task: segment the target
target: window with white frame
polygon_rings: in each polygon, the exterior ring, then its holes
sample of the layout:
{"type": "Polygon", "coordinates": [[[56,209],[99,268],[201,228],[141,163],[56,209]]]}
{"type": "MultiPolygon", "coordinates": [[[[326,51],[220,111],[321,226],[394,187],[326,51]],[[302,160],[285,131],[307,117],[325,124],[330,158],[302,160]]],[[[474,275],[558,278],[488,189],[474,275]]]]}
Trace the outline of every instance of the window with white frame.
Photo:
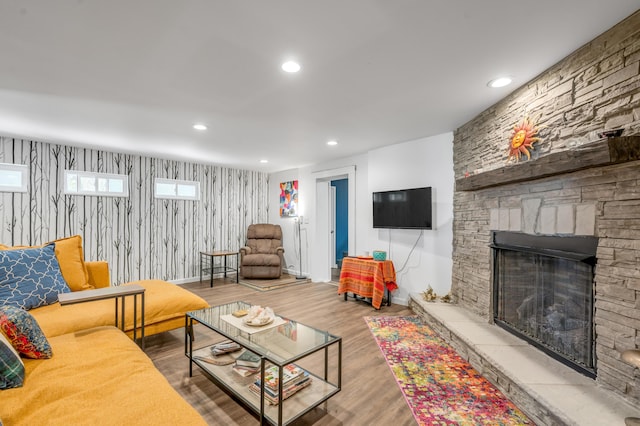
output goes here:
{"type": "Polygon", "coordinates": [[[0,163],[0,192],[27,192],[28,176],[28,166],[21,164],[0,163]]]}
{"type": "Polygon", "coordinates": [[[160,178],[156,178],[154,182],[154,194],[155,198],[160,199],[195,200],[200,200],[200,182],[160,178]]]}
{"type": "Polygon", "coordinates": [[[129,197],[128,179],[128,175],[113,174],[79,171],[65,170],[65,186],[64,190],[65,194],[74,195],[104,196],[119,197],[129,197]]]}

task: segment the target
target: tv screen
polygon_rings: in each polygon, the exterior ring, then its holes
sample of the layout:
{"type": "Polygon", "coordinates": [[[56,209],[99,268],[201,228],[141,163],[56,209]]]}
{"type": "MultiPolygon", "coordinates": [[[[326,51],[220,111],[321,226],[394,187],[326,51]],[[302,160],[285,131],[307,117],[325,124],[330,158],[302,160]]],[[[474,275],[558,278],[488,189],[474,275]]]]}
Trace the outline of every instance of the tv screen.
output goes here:
{"type": "Polygon", "coordinates": [[[432,208],[431,187],[419,188],[380,192],[373,192],[373,228],[379,228],[420,229],[432,229],[432,208]]]}

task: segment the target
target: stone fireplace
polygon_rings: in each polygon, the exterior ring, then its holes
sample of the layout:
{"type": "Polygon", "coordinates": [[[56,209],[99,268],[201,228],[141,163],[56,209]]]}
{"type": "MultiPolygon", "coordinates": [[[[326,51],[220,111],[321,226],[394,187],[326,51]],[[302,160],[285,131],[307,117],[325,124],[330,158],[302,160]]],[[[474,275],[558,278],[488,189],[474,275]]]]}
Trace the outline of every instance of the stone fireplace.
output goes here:
{"type": "MultiPolygon", "coordinates": [[[[564,347],[574,347],[580,355],[565,355],[579,359],[577,363],[591,373],[600,387],[622,396],[634,404],[640,404],[640,373],[620,358],[624,350],[640,347],[640,138],[640,17],[639,11],[634,14],[512,93],[455,131],[453,146],[455,180],[453,234],[452,296],[459,306],[493,323],[495,308],[506,316],[496,322],[522,322],[523,334],[536,333],[542,347],[555,337],[549,326],[561,331],[563,321],[565,336],[555,338],[564,347]],[[566,301],[575,297],[588,298],[588,291],[575,289],[558,292],[537,294],[512,294],[518,306],[507,308],[494,299],[492,248],[495,231],[516,233],[539,237],[593,237],[596,259],[591,289],[593,297],[591,343],[575,338],[569,330],[579,330],[584,336],[583,322],[590,311],[566,301]],[[541,127],[530,160],[506,163],[508,146],[515,125],[527,116],[541,127]],[[607,139],[598,135],[604,130],[623,128],[622,138],[607,139]],[[594,349],[589,356],[588,345],[594,349]]],[[[529,270],[524,275],[546,274],[534,270],[542,260],[518,255],[511,260],[529,270]]],[[[536,287],[538,282],[525,281],[520,287],[536,287]]],[[[588,281],[589,270],[575,272],[588,281]]]]}
{"type": "Polygon", "coordinates": [[[596,376],[594,351],[593,318],[594,287],[593,280],[596,257],[597,239],[592,237],[536,236],[513,232],[496,231],[492,233],[493,285],[493,322],[515,335],[527,341],[561,362],[590,377],[596,376]]]}

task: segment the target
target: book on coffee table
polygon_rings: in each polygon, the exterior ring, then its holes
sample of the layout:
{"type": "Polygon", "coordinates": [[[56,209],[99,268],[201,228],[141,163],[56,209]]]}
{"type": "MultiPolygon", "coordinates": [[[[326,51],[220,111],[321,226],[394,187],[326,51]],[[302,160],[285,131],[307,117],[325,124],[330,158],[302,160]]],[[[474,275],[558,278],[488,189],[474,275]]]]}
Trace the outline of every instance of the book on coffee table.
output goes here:
{"type": "Polygon", "coordinates": [[[232,368],[232,369],[235,373],[243,377],[248,377],[253,375],[259,372],[260,371],[260,367],[248,367],[236,365],[235,364],[232,368]]]}
{"type": "MultiPolygon", "coordinates": [[[[288,398],[311,384],[312,380],[308,372],[303,370],[303,373],[283,386],[282,393],[284,399],[288,398]]],[[[278,389],[273,389],[269,386],[264,386],[264,396],[266,401],[271,405],[278,405],[279,401],[278,393],[278,389]]],[[[254,382],[249,385],[249,390],[260,397],[261,391],[261,383],[258,377],[254,382]]]]}
{"type": "Polygon", "coordinates": [[[236,358],[236,365],[246,367],[260,367],[261,363],[261,357],[254,353],[248,350],[246,350],[236,358]]]}
{"type": "MultiPolygon", "coordinates": [[[[294,364],[288,364],[283,367],[283,383],[285,386],[289,383],[293,381],[306,373],[306,371],[294,364]]],[[[279,373],[279,366],[271,366],[265,370],[265,385],[273,389],[278,389],[279,373]]]]}
{"type": "Polygon", "coordinates": [[[213,345],[211,348],[211,353],[216,356],[225,354],[238,351],[242,349],[242,348],[239,344],[232,341],[227,340],[213,345]]]}

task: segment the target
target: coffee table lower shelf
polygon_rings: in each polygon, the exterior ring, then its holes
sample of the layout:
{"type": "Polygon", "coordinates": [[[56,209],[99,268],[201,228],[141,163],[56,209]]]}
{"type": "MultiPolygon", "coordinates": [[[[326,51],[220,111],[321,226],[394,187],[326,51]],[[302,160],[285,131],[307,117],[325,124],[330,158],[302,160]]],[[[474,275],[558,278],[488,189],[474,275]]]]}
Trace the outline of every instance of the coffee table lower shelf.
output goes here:
{"type": "MultiPolygon", "coordinates": [[[[312,379],[312,383],[285,400],[282,409],[282,420],[278,422],[278,405],[271,405],[264,401],[264,419],[275,425],[281,424],[285,425],[290,423],[324,402],[341,390],[338,387],[309,372],[312,379]]],[[[261,416],[260,397],[248,389],[249,385],[255,381],[255,374],[248,377],[242,377],[232,370],[232,364],[222,366],[211,364],[195,358],[199,356],[208,357],[210,353],[210,346],[193,351],[193,356],[190,361],[195,364],[220,388],[258,416],[261,416]]]]}

